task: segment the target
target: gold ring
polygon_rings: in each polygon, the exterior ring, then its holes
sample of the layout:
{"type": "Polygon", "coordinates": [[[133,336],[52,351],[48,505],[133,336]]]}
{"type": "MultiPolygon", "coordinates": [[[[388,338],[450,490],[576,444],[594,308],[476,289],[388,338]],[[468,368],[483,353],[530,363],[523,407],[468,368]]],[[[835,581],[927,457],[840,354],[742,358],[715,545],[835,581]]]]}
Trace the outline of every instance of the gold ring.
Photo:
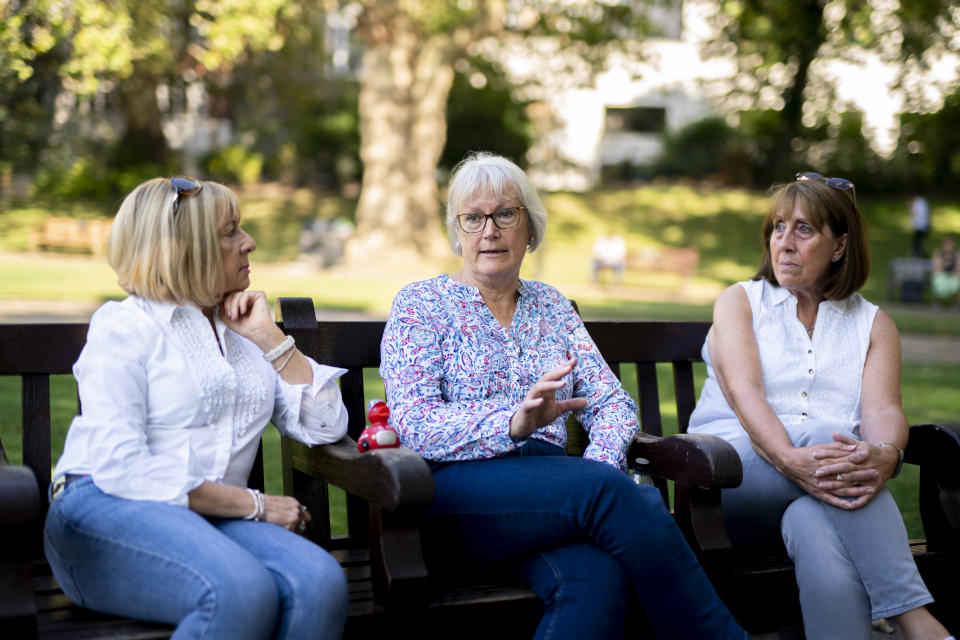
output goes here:
{"type": "Polygon", "coordinates": [[[836,480],[839,482],[843,482],[843,475],[840,473],[838,473],[836,477],[836,480]]]}

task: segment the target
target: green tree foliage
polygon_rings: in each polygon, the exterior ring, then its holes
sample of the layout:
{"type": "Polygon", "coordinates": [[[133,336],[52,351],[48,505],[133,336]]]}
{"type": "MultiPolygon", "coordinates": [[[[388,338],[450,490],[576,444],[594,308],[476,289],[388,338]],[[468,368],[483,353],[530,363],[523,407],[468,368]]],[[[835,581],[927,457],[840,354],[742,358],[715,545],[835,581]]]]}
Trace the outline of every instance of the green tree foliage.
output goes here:
{"type": "Polygon", "coordinates": [[[512,96],[512,86],[492,69],[486,74],[491,80],[481,87],[473,87],[467,74],[459,74],[454,78],[447,109],[447,141],[439,165],[449,171],[471,151],[484,150],[495,152],[524,165],[526,153],[531,143],[531,126],[525,112],[525,104],[518,101],[512,96]]]}
{"type": "MultiPolygon", "coordinates": [[[[720,26],[719,36],[707,46],[707,53],[716,56],[734,54],[738,72],[728,96],[731,105],[747,100],[759,108],[771,110],[778,117],[764,164],[770,169],[758,178],[761,183],[783,178],[794,165],[809,161],[804,152],[809,146],[802,141],[806,137],[817,138],[818,121],[822,119],[825,103],[833,110],[832,87],[824,77],[814,77],[816,62],[829,59],[844,59],[865,51],[875,52],[884,60],[898,63],[903,81],[912,70],[922,69],[928,60],[927,54],[949,47],[960,26],[960,13],[952,0],[913,0],[890,4],[866,2],[862,0],[796,0],[789,2],[774,0],[719,0],[716,18],[720,26]]],[[[912,96],[911,89],[906,82],[900,86],[905,96],[912,96]]]]}
{"type": "Polygon", "coordinates": [[[946,98],[942,109],[934,113],[906,113],[901,116],[901,134],[895,156],[890,179],[904,188],[914,191],[942,191],[955,193],[960,191],[960,88],[946,98]]]}
{"type": "Polygon", "coordinates": [[[228,77],[236,60],[246,52],[278,48],[282,43],[274,28],[275,16],[283,0],[187,0],[179,3],[160,0],[72,0],[68,2],[29,0],[3,3],[0,27],[0,88],[9,98],[6,103],[20,109],[0,109],[0,129],[4,136],[0,153],[5,161],[28,166],[37,159],[16,150],[26,145],[42,149],[49,143],[50,123],[41,122],[20,143],[15,135],[11,146],[9,134],[29,118],[30,103],[39,103],[50,117],[57,117],[54,101],[67,94],[75,103],[90,106],[105,100],[122,116],[121,139],[114,141],[113,162],[120,163],[142,158],[151,163],[164,162],[168,154],[162,125],[164,115],[156,94],[161,86],[170,87],[176,100],[187,84],[199,78],[228,77]]]}

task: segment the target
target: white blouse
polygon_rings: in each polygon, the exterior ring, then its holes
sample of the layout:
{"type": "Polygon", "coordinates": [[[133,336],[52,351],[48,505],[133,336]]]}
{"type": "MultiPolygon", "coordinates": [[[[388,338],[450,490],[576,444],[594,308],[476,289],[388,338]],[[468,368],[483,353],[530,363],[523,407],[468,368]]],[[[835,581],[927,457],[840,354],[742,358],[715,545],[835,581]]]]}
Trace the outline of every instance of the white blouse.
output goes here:
{"type": "Polygon", "coordinates": [[[159,501],[188,506],[188,493],[206,480],[246,487],[261,435],[271,420],[283,434],[311,446],[338,441],[346,432],[347,417],[336,380],[345,370],[318,364],[309,358],[314,383],[293,385],[284,381],[263,358],[260,348],[231,330],[215,317],[217,340],[206,317],[196,306],[162,303],[131,296],[120,302],[108,302],[92,315],[85,347],[74,367],[82,413],[73,419],[54,477],[67,473],[92,475],[95,485],[106,493],[124,498],[159,501]]]}
{"type": "MultiPolygon", "coordinates": [[[[758,346],[766,399],[785,426],[813,419],[829,421],[852,431],[859,427],[861,416],[861,381],[873,323],[878,307],[855,294],[843,300],[824,301],[820,303],[813,335],[809,336],[797,316],[797,299],[787,290],[762,280],[738,283],[746,290],[753,316],[752,323],[758,346]]],[[[699,401],[690,419],[689,431],[707,433],[729,438],[746,433],[723,396],[715,377],[706,342],[702,350],[708,373],[699,401]]]]}

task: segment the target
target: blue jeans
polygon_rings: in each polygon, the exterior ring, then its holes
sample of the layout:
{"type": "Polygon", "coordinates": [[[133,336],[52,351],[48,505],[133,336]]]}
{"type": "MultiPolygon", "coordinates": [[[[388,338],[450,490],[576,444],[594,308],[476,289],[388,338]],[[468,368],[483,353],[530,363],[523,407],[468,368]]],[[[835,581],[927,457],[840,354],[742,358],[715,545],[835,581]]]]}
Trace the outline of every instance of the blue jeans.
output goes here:
{"type": "Polygon", "coordinates": [[[623,635],[624,612],[631,606],[642,606],[658,637],[678,639],[742,639],[747,636],[718,597],[655,488],[635,485],[627,475],[605,464],[563,455],[561,448],[532,439],[512,454],[494,459],[433,465],[435,495],[425,535],[425,548],[430,564],[472,563],[481,566],[505,563],[516,565],[547,606],[537,631],[537,638],[617,638],[623,635]]]}
{"type": "Polygon", "coordinates": [[[316,544],[271,523],[228,519],[206,518],[186,508],[158,502],[127,500],[102,493],[88,477],[71,482],[51,505],[46,521],[44,540],[47,558],[60,587],[73,601],[85,607],[110,614],[177,625],[174,639],[197,638],[224,639],[304,638],[335,639],[341,637],[347,614],[348,596],[345,576],[337,561],[316,544]]]}
{"type": "MultiPolygon", "coordinates": [[[[723,490],[722,501],[728,532],[735,543],[752,543],[768,541],[780,534],[794,562],[806,637],[810,640],[828,640],[837,638],[868,640],[871,636],[871,619],[895,616],[933,601],[923,583],[910,552],[907,535],[900,513],[888,489],[882,489],[862,508],[849,511],[830,506],[806,493],[757,454],[745,435],[729,440],[739,453],[743,467],[743,482],[738,488],[723,490]]],[[[821,421],[809,421],[786,428],[795,446],[832,442],[832,434],[838,431],[855,438],[854,434],[821,421]]]]}

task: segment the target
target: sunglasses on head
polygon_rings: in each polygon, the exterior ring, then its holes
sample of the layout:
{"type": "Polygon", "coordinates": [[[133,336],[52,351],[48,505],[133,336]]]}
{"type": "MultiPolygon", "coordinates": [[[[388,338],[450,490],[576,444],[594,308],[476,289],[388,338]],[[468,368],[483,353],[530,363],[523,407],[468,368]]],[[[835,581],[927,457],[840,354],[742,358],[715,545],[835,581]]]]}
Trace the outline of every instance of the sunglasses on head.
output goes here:
{"type": "Polygon", "coordinates": [[[174,192],[174,198],[172,208],[172,215],[176,217],[181,200],[194,196],[202,190],[203,186],[201,182],[195,179],[183,176],[175,176],[170,179],[170,184],[174,192]]]}
{"type": "Polygon", "coordinates": [[[839,177],[833,177],[827,178],[816,172],[800,172],[795,175],[795,181],[817,181],[826,183],[830,187],[843,191],[849,194],[854,204],[856,204],[856,196],[854,184],[849,180],[839,177]]]}

